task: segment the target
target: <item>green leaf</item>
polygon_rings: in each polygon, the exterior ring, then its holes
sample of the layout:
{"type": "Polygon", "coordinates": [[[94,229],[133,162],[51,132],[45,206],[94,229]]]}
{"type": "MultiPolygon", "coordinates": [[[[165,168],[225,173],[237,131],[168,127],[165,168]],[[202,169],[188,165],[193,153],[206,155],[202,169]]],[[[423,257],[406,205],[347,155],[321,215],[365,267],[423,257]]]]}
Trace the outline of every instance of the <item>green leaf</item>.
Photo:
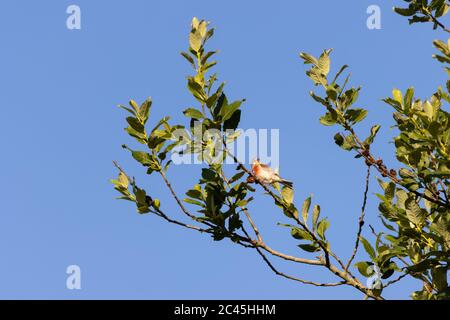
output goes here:
{"type": "Polygon", "coordinates": [[[410,170],[405,168],[401,168],[399,171],[399,173],[400,177],[404,179],[411,178],[415,178],[415,174],[411,171],[410,170]]]}
{"type": "Polygon", "coordinates": [[[125,110],[130,113],[134,116],[136,116],[136,111],[122,105],[118,105],[118,107],[124,110],[125,110]]]}
{"type": "Polygon", "coordinates": [[[233,214],[230,218],[228,222],[229,222],[229,229],[231,232],[241,227],[243,223],[238,214],[233,214]]]}
{"type": "Polygon", "coordinates": [[[194,189],[187,191],[186,194],[188,196],[191,198],[194,198],[199,200],[203,200],[203,193],[199,190],[194,189]]]}
{"type": "Polygon", "coordinates": [[[325,240],[326,239],[325,234],[326,230],[328,229],[330,225],[329,221],[325,218],[319,222],[317,228],[317,232],[321,239],[325,240]]]}
{"type": "Polygon", "coordinates": [[[370,135],[369,136],[364,142],[365,145],[371,145],[373,142],[381,126],[379,125],[376,125],[372,126],[370,135]]]}
{"type": "Polygon", "coordinates": [[[183,199],[184,202],[195,205],[204,207],[204,204],[201,202],[190,198],[187,198],[183,199]]]}
{"type": "Polygon", "coordinates": [[[398,14],[404,16],[411,16],[415,14],[416,13],[416,9],[414,7],[402,8],[394,7],[393,10],[398,14]]]}
{"type": "Polygon", "coordinates": [[[206,36],[207,26],[207,22],[203,20],[201,21],[200,22],[198,26],[198,31],[202,39],[203,38],[206,36]]]}
{"type": "Polygon", "coordinates": [[[342,146],[344,143],[344,136],[340,133],[336,133],[334,137],[335,142],[338,146],[342,146]]]}
{"type": "Polygon", "coordinates": [[[192,56],[185,52],[181,52],[180,54],[195,68],[195,64],[194,60],[192,56]]]}
{"type": "Polygon", "coordinates": [[[144,102],[141,106],[138,113],[139,117],[143,124],[145,124],[149,117],[151,108],[152,102],[151,97],[144,101],[144,102]]]}
{"type": "Polygon", "coordinates": [[[202,103],[206,103],[207,98],[201,84],[197,83],[194,77],[189,77],[188,80],[188,88],[195,98],[202,103]]]}
{"type": "Polygon", "coordinates": [[[410,108],[412,104],[414,96],[414,89],[415,88],[411,87],[409,88],[408,88],[405,94],[404,101],[404,103],[405,107],[410,108]]]}
{"type": "Polygon", "coordinates": [[[395,109],[399,111],[400,110],[402,109],[402,104],[399,102],[391,98],[386,98],[381,100],[388,104],[395,108],[395,109]]]}
{"type": "Polygon", "coordinates": [[[134,110],[136,114],[138,113],[140,108],[139,106],[134,100],[130,100],[129,103],[130,105],[134,110]]]}
{"type": "Polygon", "coordinates": [[[346,99],[343,99],[342,103],[344,106],[346,108],[352,105],[357,101],[359,94],[360,88],[350,88],[344,92],[344,98],[346,99]]]}
{"type": "Polygon", "coordinates": [[[139,151],[132,151],[132,155],[134,159],[142,164],[142,165],[147,166],[148,166],[153,163],[153,160],[149,154],[145,152],[139,151]]]}
{"type": "Polygon", "coordinates": [[[186,116],[195,119],[200,119],[204,118],[204,116],[201,111],[198,110],[194,108],[189,108],[185,110],[184,109],[183,114],[186,116]]]}
{"type": "Polygon", "coordinates": [[[297,246],[305,251],[310,252],[312,252],[310,253],[320,251],[320,247],[318,245],[310,244],[301,244],[297,246]]]}
{"type": "Polygon", "coordinates": [[[319,205],[315,205],[313,209],[312,220],[312,224],[313,230],[314,232],[317,228],[317,223],[320,216],[320,207],[319,205]]]}
{"type": "Polygon", "coordinates": [[[198,28],[198,27],[200,23],[200,22],[197,17],[193,17],[191,24],[193,30],[199,29],[198,28]]]}
{"type": "Polygon", "coordinates": [[[210,51],[206,53],[202,56],[201,63],[204,64],[205,64],[209,58],[218,52],[219,51],[210,51]]]}
{"type": "Polygon", "coordinates": [[[448,285],[447,278],[447,268],[442,266],[440,266],[432,269],[433,284],[435,285],[438,291],[438,292],[442,292],[446,290],[448,285]]]}
{"type": "Polygon", "coordinates": [[[401,105],[403,105],[403,96],[401,91],[397,89],[393,89],[392,94],[395,101],[397,102],[401,105]]]}
{"type": "Polygon", "coordinates": [[[138,212],[142,214],[147,213],[150,211],[149,208],[148,198],[146,194],[146,191],[137,187],[138,186],[134,186],[134,190],[133,190],[135,195],[137,208],[138,212]]]}
{"type": "Polygon", "coordinates": [[[358,108],[359,109],[348,109],[345,114],[345,118],[350,122],[354,124],[355,124],[361,121],[366,117],[368,112],[367,110],[358,108]]]}
{"type": "Polygon", "coordinates": [[[334,83],[332,84],[336,83],[336,81],[343,72],[345,70],[350,66],[346,65],[343,65],[336,74],[334,78],[332,83],[334,83]]]}
{"type": "Polygon", "coordinates": [[[429,101],[425,101],[423,105],[424,111],[427,116],[430,120],[433,120],[435,116],[435,110],[429,101]]]}
{"type": "Polygon", "coordinates": [[[143,133],[144,133],[144,126],[137,118],[131,117],[127,117],[126,120],[132,129],[133,128],[136,132],[143,133]]]}
{"type": "Polygon", "coordinates": [[[236,130],[239,124],[241,116],[241,110],[236,110],[228,120],[224,121],[223,126],[223,130],[227,130],[231,129],[232,130],[236,130]]]}
{"type": "Polygon", "coordinates": [[[312,240],[312,236],[306,231],[302,229],[296,227],[292,227],[294,228],[291,228],[291,236],[296,239],[301,240],[312,240]]]}
{"type": "Polygon", "coordinates": [[[311,196],[310,196],[303,202],[302,209],[302,217],[304,222],[306,223],[308,219],[309,212],[311,203],[311,196]]]}
{"type": "Polygon", "coordinates": [[[293,202],[294,194],[294,192],[292,188],[285,186],[284,186],[281,193],[282,195],[283,200],[287,203],[290,204],[293,202]]]}
{"type": "Polygon", "coordinates": [[[356,147],[357,146],[356,143],[354,139],[351,135],[346,136],[342,135],[344,134],[338,133],[334,136],[335,143],[339,146],[345,150],[349,151],[356,147]]]}
{"type": "Polygon", "coordinates": [[[202,38],[199,31],[198,33],[196,30],[192,30],[189,35],[189,41],[190,47],[193,51],[198,52],[200,49],[202,45],[202,38]]]}
{"type": "Polygon", "coordinates": [[[326,75],[329,73],[330,69],[330,63],[329,52],[330,54],[331,50],[325,50],[321,55],[319,58],[317,65],[322,74],[326,75]]]}
{"type": "Polygon", "coordinates": [[[238,110],[241,105],[243,101],[244,100],[239,100],[241,101],[236,101],[230,104],[228,104],[222,107],[219,114],[220,114],[222,121],[225,121],[231,118],[231,117],[237,109],[238,110]]]}
{"type": "Polygon", "coordinates": [[[373,275],[375,272],[374,268],[371,266],[375,265],[371,262],[362,261],[364,262],[359,262],[355,264],[355,265],[360,273],[362,275],[365,277],[369,277],[373,275]]]}
{"type": "Polygon", "coordinates": [[[311,55],[307,53],[300,53],[300,57],[303,59],[305,64],[309,64],[318,65],[318,60],[314,57],[311,55]]]}
{"type": "Polygon", "coordinates": [[[127,176],[123,172],[119,172],[118,181],[122,187],[123,186],[124,188],[128,188],[129,184],[129,180],[127,176]]]}
{"type": "Polygon", "coordinates": [[[421,227],[423,223],[424,223],[426,218],[426,214],[418,204],[414,198],[415,197],[411,197],[406,200],[405,204],[406,210],[406,214],[409,220],[415,224],[416,226],[421,227]]]}
{"type": "Polygon", "coordinates": [[[146,142],[146,135],[143,133],[137,131],[130,126],[126,128],[125,129],[125,130],[129,135],[133,137],[139,142],[143,144],[147,143],[146,142]]]}
{"type": "Polygon", "coordinates": [[[384,191],[385,191],[385,195],[386,199],[391,200],[389,201],[393,200],[395,194],[396,188],[395,184],[393,182],[389,182],[387,186],[384,191]]]}
{"type": "Polygon", "coordinates": [[[310,91],[309,93],[312,98],[317,102],[327,107],[330,107],[330,105],[326,100],[321,97],[317,96],[313,91],[310,91]]]}
{"type": "Polygon", "coordinates": [[[376,253],[373,247],[372,246],[364,237],[360,236],[360,240],[363,245],[363,246],[365,250],[371,258],[374,261],[376,258],[376,253]]]}
{"type": "Polygon", "coordinates": [[[325,76],[321,74],[317,68],[312,68],[312,69],[307,71],[306,73],[309,78],[313,81],[315,85],[321,84],[322,86],[326,86],[327,84],[327,80],[325,76]]]}
{"type": "Polygon", "coordinates": [[[328,112],[323,116],[321,116],[319,120],[321,124],[327,126],[331,126],[337,123],[337,119],[336,114],[335,112],[333,116],[333,114],[329,112],[328,112]]]}
{"type": "Polygon", "coordinates": [[[239,172],[230,178],[229,183],[231,184],[237,181],[245,175],[245,173],[246,172],[242,171],[240,172],[239,172]]]}
{"type": "Polygon", "coordinates": [[[211,109],[214,119],[214,120],[218,120],[218,118],[221,112],[222,108],[229,104],[226,96],[224,92],[222,92],[219,96],[215,104],[212,108],[212,111],[211,109]]]}
{"type": "Polygon", "coordinates": [[[216,175],[215,171],[207,168],[203,168],[202,171],[202,178],[207,181],[214,181],[216,177],[216,175]]]}

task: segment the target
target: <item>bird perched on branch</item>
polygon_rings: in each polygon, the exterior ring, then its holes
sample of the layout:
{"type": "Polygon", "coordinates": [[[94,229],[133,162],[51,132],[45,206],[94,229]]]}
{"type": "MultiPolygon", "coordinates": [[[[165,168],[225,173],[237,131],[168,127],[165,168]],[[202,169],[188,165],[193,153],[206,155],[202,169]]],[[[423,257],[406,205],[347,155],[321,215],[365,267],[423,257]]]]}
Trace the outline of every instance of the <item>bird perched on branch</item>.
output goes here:
{"type": "Polygon", "coordinates": [[[264,184],[280,183],[288,187],[292,188],[293,184],[293,182],[284,179],[280,177],[278,173],[269,166],[260,162],[259,159],[255,159],[252,163],[252,172],[255,178],[260,182],[264,184]]]}

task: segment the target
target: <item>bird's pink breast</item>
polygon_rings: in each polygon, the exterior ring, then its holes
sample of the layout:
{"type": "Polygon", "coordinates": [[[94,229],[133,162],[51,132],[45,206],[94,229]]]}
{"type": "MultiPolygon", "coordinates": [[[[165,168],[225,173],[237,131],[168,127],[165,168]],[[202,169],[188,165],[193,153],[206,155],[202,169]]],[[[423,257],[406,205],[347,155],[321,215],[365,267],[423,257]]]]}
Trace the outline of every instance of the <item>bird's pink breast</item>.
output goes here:
{"type": "Polygon", "coordinates": [[[252,169],[254,173],[254,174],[259,175],[262,173],[262,167],[259,165],[254,165],[252,168],[252,169]]]}

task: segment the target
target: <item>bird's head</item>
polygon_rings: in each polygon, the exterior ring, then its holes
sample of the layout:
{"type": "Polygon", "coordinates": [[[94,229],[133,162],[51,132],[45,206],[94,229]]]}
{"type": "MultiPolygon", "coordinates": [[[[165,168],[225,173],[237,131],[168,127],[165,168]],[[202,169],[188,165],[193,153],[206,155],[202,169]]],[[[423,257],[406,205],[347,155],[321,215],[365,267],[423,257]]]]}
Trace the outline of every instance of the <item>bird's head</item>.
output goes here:
{"type": "Polygon", "coordinates": [[[260,162],[258,158],[254,158],[252,161],[252,168],[254,168],[260,165],[260,162]]]}

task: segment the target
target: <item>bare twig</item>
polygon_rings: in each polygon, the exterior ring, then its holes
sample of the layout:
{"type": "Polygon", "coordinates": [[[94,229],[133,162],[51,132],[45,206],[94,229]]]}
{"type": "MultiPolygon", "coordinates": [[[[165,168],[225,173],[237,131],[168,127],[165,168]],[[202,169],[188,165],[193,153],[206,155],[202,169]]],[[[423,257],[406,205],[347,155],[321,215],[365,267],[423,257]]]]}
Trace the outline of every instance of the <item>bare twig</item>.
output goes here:
{"type": "MultiPolygon", "coordinates": [[[[168,222],[174,224],[203,233],[213,234],[213,230],[211,229],[204,229],[197,226],[190,225],[180,221],[171,218],[161,210],[159,209],[158,209],[151,210],[152,213],[161,218],[162,218],[168,222]]],[[[238,234],[234,233],[230,234],[238,239],[238,244],[244,247],[249,248],[254,248],[254,245],[251,244],[252,239],[250,238],[246,238],[238,234]],[[250,244],[246,244],[246,243],[250,243],[250,244]]]]}
{"type": "MultiPolygon", "coordinates": [[[[254,247],[263,260],[268,266],[275,274],[285,278],[305,284],[317,286],[322,287],[332,287],[342,285],[347,283],[348,282],[344,280],[339,282],[331,283],[320,283],[312,281],[302,279],[292,276],[286,274],[277,270],[267,257],[261,250],[258,246],[254,247]]],[[[243,226],[241,229],[248,238],[249,236],[247,232],[243,226]]]]}
{"type": "Polygon", "coordinates": [[[269,253],[282,259],[294,262],[306,264],[311,265],[324,265],[323,261],[318,260],[306,259],[293,256],[282,253],[273,249],[263,242],[258,242],[256,241],[252,244],[263,249],[269,253]]]}
{"type": "Polygon", "coordinates": [[[262,236],[261,235],[256,225],[253,221],[253,220],[248,212],[249,211],[245,208],[244,207],[243,211],[247,218],[258,240],[258,242],[263,242],[262,236]]]}
{"type": "Polygon", "coordinates": [[[385,288],[399,281],[409,274],[408,272],[405,272],[395,279],[391,280],[385,284],[384,283],[383,288],[385,288]]]}
{"type": "Polygon", "coordinates": [[[355,245],[353,252],[349,260],[346,265],[344,270],[347,271],[355,257],[357,253],[359,247],[360,239],[362,231],[364,224],[365,212],[366,208],[368,191],[369,187],[370,175],[370,166],[367,166],[367,172],[365,182],[365,187],[361,212],[358,223],[358,230],[356,238],[355,245]]]}
{"type": "Polygon", "coordinates": [[[194,230],[198,231],[202,233],[212,233],[212,231],[208,229],[204,229],[197,226],[190,225],[183,222],[178,221],[171,218],[164,213],[159,209],[156,209],[151,212],[158,216],[171,223],[194,230]]]}
{"type": "Polygon", "coordinates": [[[182,202],[178,197],[173,188],[171,184],[167,178],[165,174],[161,169],[159,172],[161,176],[169,190],[173,197],[176,201],[179,206],[185,215],[196,221],[197,217],[193,215],[187,210],[182,202]]]}

